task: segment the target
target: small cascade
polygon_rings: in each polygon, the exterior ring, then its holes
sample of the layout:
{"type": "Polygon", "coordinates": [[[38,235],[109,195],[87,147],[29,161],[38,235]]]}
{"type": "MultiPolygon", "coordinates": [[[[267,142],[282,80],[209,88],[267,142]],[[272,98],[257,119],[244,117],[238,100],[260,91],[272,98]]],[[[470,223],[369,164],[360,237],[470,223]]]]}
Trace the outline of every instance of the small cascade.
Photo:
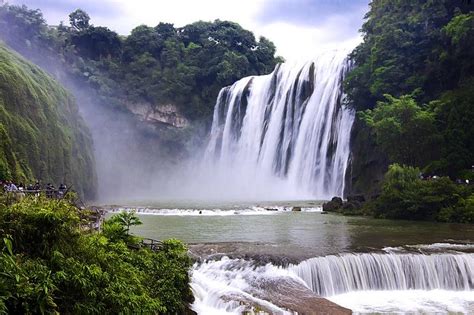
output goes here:
{"type": "Polygon", "coordinates": [[[331,52],[322,54],[312,61],[301,64],[280,64],[270,75],[243,78],[231,86],[221,90],[215,107],[210,138],[204,158],[215,174],[225,174],[226,185],[235,186],[234,190],[260,192],[266,198],[274,199],[271,194],[281,198],[283,193],[288,198],[315,198],[326,199],[336,195],[343,196],[345,174],[349,159],[349,141],[354,115],[353,111],[345,107],[342,83],[349,66],[346,52],[331,52]],[[265,186],[270,193],[265,195],[265,186]]]}
{"type": "Polygon", "coordinates": [[[294,272],[316,293],[323,296],[329,296],[354,291],[381,290],[432,290],[436,289],[455,290],[474,290],[474,254],[434,254],[430,255],[416,254],[375,254],[349,254],[338,256],[331,256],[312,258],[289,268],[294,272]]]}
{"type": "MultiPolygon", "coordinates": [[[[192,288],[196,299],[192,308],[200,314],[224,313],[239,314],[247,310],[246,305],[255,305],[271,314],[284,314],[288,310],[295,310],[291,307],[304,305],[307,301],[313,301],[311,295],[324,297],[345,307],[360,311],[378,312],[383,311],[395,313],[413,307],[421,312],[437,312],[441,309],[463,312],[474,307],[474,254],[459,252],[427,255],[418,253],[388,254],[369,253],[319,257],[308,259],[296,265],[281,267],[272,264],[260,265],[253,261],[223,257],[221,260],[212,260],[194,265],[192,273],[192,288]],[[397,306],[395,300],[405,304],[397,306]],[[293,302],[285,304],[285,299],[293,302]]],[[[308,307],[315,307],[311,302],[308,307]]]]}

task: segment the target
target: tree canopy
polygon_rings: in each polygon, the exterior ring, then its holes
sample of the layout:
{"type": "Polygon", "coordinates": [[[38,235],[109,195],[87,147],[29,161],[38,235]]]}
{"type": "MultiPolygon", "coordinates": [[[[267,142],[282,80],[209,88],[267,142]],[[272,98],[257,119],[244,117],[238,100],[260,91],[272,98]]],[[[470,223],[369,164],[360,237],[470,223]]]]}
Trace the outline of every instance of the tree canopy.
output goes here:
{"type": "Polygon", "coordinates": [[[90,16],[79,8],[69,15],[70,27],[62,24],[58,27],[48,27],[40,11],[7,4],[0,6],[0,37],[9,45],[46,68],[60,60],[74,77],[85,82],[95,89],[106,102],[117,104],[128,102],[146,102],[154,106],[171,103],[179,106],[184,114],[193,119],[210,119],[213,107],[219,91],[224,86],[229,85],[244,76],[270,73],[280,58],[275,57],[275,44],[263,37],[256,39],[253,33],[233,22],[217,20],[213,22],[200,21],[178,28],[168,23],[160,23],[153,27],[142,25],[135,27],[129,36],[121,36],[106,27],[90,25],[90,16]]]}
{"type": "Polygon", "coordinates": [[[455,178],[470,168],[474,161],[472,140],[474,136],[471,120],[473,116],[472,103],[474,95],[472,84],[474,77],[474,19],[473,6],[464,1],[443,1],[373,0],[361,31],[365,39],[350,55],[356,66],[350,73],[345,83],[351,104],[358,110],[370,109],[364,116],[366,124],[374,130],[378,144],[389,157],[391,161],[420,167],[429,172],[445,175],[455,178]]]}

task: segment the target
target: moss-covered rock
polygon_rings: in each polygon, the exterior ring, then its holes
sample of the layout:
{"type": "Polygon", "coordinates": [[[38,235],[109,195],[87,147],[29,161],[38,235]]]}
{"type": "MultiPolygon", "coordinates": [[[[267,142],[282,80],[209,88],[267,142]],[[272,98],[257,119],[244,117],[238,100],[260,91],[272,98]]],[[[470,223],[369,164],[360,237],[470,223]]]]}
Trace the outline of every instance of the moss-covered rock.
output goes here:
{"type": "Polygon", "coordinates": [[[96,178],[91,137],[79,113],[73,98],[55,81],[41,70],[4,46],[0,44],[0,179],[10,179],[18,182],[25,181],[39,180],[58,184],[62,182],[72,186],[83,197],[94,198],[96,189],[96,178]]]}

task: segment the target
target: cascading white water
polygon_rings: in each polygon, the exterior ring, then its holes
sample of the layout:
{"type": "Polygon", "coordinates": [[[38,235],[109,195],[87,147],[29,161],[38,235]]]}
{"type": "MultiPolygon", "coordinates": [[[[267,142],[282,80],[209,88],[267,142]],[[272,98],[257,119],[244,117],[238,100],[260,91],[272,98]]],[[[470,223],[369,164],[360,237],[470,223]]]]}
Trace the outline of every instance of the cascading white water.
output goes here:
{"type": "Polygon", "coordinates": [[[474,254],[436,254],[432,255],[410,254],[349,254],[339,256],[329,256],[310,259],[290,268],[315,292],[323,296],[329,296],[352,291],[371,290],[407,290],[411,289],[432,290],[436,289],[459,290],[474,290],[474,254]]]}
{"type": "Polygon", "coordinates": [[[335,195],[343,196],[345,174],[349,158],[349,141],[354,115],[353,111],[343,106],[344,96],[342,89],[342,81],[349,67],[346,52],[331,52],[322,54],[310,62],[302,64],[280,64],[271,75],[243,78],[231,86],[221,90],[215,108],[210,139],[204,159],[212,167],[213,173],[228,179],[227,184],[242,192],[253,192],[260,195],[248,198],[275,199],[298,199],[315,198],[326,199],[335,195]]]}
{"type": "Polygon", "coordinates": [[[447,311],[464,312],[474,306],[474,254],[462,253],[425,255],[421,254],[348,254],[313,258],[285,268],[269,264],[259,267],[248,261],[224,258],[218,261],[210,261],[195,265],[193,270],[192,285],[196,300],[192,308],[201,314],[216,313],[225,313],[240,314],[246,307],[237,301],[244,301],[256,305],[262,305],[276,313],[284,313],[279,307],[281,296],[275,295],[269,287],[283,287],[287,297],[297,300],[303,291],[297,286],[310,288],[314,292],[346,307],[357,306],[361,311],[368,310],[375,313],[384,310],[395,313],[407,308],[412,312],[437,312],[441,309],[447,311]],[[397,309],[392,301],[397,297],[406,304],[397,309]],[[378,301],[373,299],[377,296],[382,296],[378,301]],[[407,295],[402,292],[412,292],[407,295]]]}

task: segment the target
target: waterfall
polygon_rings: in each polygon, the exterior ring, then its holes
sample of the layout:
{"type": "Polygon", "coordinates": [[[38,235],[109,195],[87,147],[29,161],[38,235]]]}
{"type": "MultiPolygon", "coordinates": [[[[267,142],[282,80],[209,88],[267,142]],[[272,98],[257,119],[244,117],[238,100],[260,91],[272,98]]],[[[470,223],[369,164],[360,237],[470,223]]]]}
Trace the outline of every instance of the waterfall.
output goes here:
{"type": "Polygon", "coordinates": [[[323,53],[312,61],[301,64],[280,64],[270,75],[247,77],[220,91],[215,107],[210,138],[204,159],[216,174],[224,174],[233,180],[227,180],[226,185],[234,185],[236,190],[244,191],[260,192],[267,198],[287,196],[287,198],[315,198],[326,199],[335,195],[342,196],[344,191],[344,181],[350,153],[349,146],[350,133],[354,117],[353,111],[343,106],[344,98],[342,83],[349,66],[346,52],[323,53]]]}
{"type": "Polygon", "coordinates": [[[329,256],[310,259],[290,268],[316,293],[323,296],[330,296],[352,291],[369,290],[407,290],[411,289],[430,290],[438,289],[455,290],[474,290],[474,254],[434,254],[430,255],[416,254],[347,254],[339,256],[329,256]]]}
{"type": "Polygon", "coordinates": [[[201,314],[223,313],[241,314],[245,309],[245,305],[259,305],[273,313],[283,313],[279,308],[285,308],[283,301],[285,296],[296,305],[303,304],[308,295],[305,291],[324,297],[346,307],[371,313],[387,312],[394,313],[407,309],[411,312],[430,313],[446,310],[462,313],[474,306],[474,254],[457,252],[428,254],[414,253],[395,254],[391,253],[383,254],[374,253],[333,255],[308,259],[296,265],[281,267],[271,264],[261,265],[241,259],[230,259],[225,257],[220,260],[212,260],[194,265],[192,273],[192,288],[196,299],[192,308],[201,314]]]}

